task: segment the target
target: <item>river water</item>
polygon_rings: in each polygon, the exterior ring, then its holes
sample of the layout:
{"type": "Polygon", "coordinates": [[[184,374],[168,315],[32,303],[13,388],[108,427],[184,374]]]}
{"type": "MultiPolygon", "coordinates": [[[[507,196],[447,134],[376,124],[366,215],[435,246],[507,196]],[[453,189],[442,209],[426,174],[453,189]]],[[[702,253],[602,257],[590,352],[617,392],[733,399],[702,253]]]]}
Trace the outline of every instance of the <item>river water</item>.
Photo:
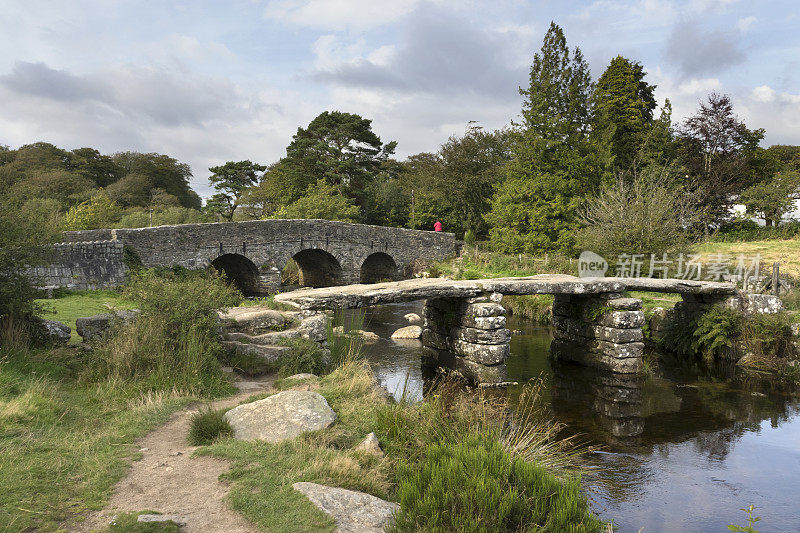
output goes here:
{"type": "MultiPolygon", "coordinates": [[[[523,384],[538,377],[544,381],[544,398],[550,405],[554,418],[566,424],[566,433],[580,434],[583,441],[603,447],[591,457],[603,474],[584,482],[595,512],[605,520],[612,520],[621,532],[705,531],[727,531],[727,524],[746,524],[746,513],[740,509],[753,504],[760,519],[755,528],[763,532],[800,532],[800,397],[791,395],[775,384],[737,374],[734,369],[708,369],[686,361],[665,361],[647,378],[625,377],[553,361],[547,356],[551,338],[548,330],[510,317],[508,328],[522,331],[512,338],[511,354],[507,362],[509,379],[523,384]]],[[[380,342],[364,347],[380,381],[394,395],[416,400],[422,398],[424,380],[431,378],[420,365],[421,344],[417,341],[388,341],[393,331],[407,324],[402,316],[410,311],[421,314],[422,302],[374,307],[366,311],[364,328],[380,335],[380,342]]]]}

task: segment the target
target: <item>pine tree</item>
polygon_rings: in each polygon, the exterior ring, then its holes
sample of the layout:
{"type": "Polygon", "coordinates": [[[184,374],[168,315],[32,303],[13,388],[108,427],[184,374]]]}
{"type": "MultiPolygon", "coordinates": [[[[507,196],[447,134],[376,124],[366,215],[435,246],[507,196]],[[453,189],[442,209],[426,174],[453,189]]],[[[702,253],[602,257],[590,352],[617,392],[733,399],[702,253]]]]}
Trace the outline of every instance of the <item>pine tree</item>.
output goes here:
{"type": "Polygon", "coordinates": [[[522,119],[512,139],[512,160],[508,166],[507,179],[498,187],[486,219],[492,227],[490,233],[495,248],[506,253],[557,251],[571,253],[574,249],[574,231],[578,225],[577,209],[583,196],[591,192],[598,183],[599,172],[596,155],[590,139],[593,112],[591,98],[593,87],[588,66],[578,47],[571,55],[562,29],[552,22],[540,52],[534,55],[529,88],[519,90],[524,97],[522,119]]]}
{"type": "Polygon", "coordinates": [[[612,61],[598,81],[594,94],[595,117],[593,128],[606,168],[613,171],[626,171],[632,168],[639,148],[653,121],[653,112],[656,107],[656,102],[653,94],[655,87],[644,81],[645,73],[642,66],[618,55],[612,61]]]}

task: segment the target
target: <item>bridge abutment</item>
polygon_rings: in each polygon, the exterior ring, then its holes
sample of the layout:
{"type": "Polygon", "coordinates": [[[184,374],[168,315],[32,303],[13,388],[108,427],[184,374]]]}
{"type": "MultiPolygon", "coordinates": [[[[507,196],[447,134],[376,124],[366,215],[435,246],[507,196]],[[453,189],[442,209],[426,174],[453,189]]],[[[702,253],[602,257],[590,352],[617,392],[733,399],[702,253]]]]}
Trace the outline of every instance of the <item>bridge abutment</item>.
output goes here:
{"type": "Polygon", "coordinates": [[[641,300],[623,297],[620,293],[600,293],[591,295],[559,294],[555,296],[553,307],[553,317],[554,339],[551,345],[551,353],[557,358],[618,373],[635,374],[643,371],[644,338],[642,328],[645,322],[641,300]]]}

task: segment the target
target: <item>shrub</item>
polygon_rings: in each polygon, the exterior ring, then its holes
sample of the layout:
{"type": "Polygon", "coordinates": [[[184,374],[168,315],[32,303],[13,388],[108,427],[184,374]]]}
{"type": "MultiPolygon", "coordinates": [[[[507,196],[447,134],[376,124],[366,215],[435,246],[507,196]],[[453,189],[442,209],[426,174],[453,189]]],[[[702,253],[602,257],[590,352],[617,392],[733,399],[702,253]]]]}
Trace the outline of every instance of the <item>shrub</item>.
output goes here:
{"type": "Polygon", "coordinates": [[[171,390],[176,388],[188,393],[211,395],[229,391],[230,386],[220,371],[218,356],[223,352],[217,330],[218,326],[217,309],[236,305],[241,299],[241,294],[218,277],[208,273],[142,271],[134,275],[123,292],[124,297],[135,302],[142,312],[139,318],[131,323],[115,325],[112,339],[94,348],[94,363],[86,375],[92,379],[112,378],[117,379],[136,379],[146,390],[171,390]]]}
{"type": "Polygon", "coordinates": [[[303,338],[289,339],[285,344],[291,348],[290,354],[282,357],[278,364],[278,373],[280,377],[285,377],[300,373],[309,373],[320,375],[330,372],[331,368],[329,358],[317,342],[303,338]]]}
{"type": "Polygon", "coordinates": [[[192,415],[188,440],[190,444],[195,446],[208,445],[218,438],[232,435],[232,429],[230,425],[224,418],[225,410],[221,409],[214,410],[210,406],[205,409],[199,411],[192,415]]]}
{"type": "Polygon", "coordinates": [[[663,253],[678,251],[689,243],[689,235],[686,228],[691,227],[696,218],[693,203],[687,193],[675,183],[660,176],[647,176],[642,178],[636,177],[630,182],[619,179],[616,184],[604,186],[598,195],[587,202],[582,218],[585,227],[579,232],[578,243],[582,249],[595,252],[609,259],[623,253],[655,254],[660,257],[663,253]]]}
{"type": "Polygon", "coordinates": [[[418,463],[403,462],[398,469],[400,510],[396,515],[394,527],[396,531],[420,530],[429,531],[552,531],[599,531],[603,524],[591,514],[577,479],[560,480],[538,465],[513,456],[504,449],[493,433],[473,434],[461,441],[432,444],[426,447],[423,459],[418,463]]]}

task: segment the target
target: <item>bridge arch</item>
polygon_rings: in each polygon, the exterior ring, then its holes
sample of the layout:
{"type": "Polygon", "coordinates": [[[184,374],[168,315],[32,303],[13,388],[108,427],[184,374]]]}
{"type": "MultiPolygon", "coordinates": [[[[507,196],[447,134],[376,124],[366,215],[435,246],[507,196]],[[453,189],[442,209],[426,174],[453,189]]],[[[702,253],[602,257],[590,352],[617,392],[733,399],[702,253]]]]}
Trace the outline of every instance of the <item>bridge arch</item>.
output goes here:
{"type": "Polygon", "coordinates": [[[389,280],[396,280],[398,276],[398,267],[395,261],[389,254],[382,252],[375,252],[366,257],[361,266],[360,271],[360,283],[376,283],[389,280]]]}
{"type": "Polygon", "coordinates": [[[330,253],[323,250],[314,248],[315,249],[304,249],[292,256],[299,270],[299,286],[322,287],[338,285],[342,285],[344,281],[342,267],[339,261],[330,253]]]}
{"type": "Polygon", "coordinates": [[[244,256],[239,254],[230,253],[224,254],[211,261],[210,266],[214,268],[219,272],[224,275],[227,280],[235,286],[246,296],[253,296],[258,294],[258,283],[259,275],[258,268],[251,260],[244,256]]]}

